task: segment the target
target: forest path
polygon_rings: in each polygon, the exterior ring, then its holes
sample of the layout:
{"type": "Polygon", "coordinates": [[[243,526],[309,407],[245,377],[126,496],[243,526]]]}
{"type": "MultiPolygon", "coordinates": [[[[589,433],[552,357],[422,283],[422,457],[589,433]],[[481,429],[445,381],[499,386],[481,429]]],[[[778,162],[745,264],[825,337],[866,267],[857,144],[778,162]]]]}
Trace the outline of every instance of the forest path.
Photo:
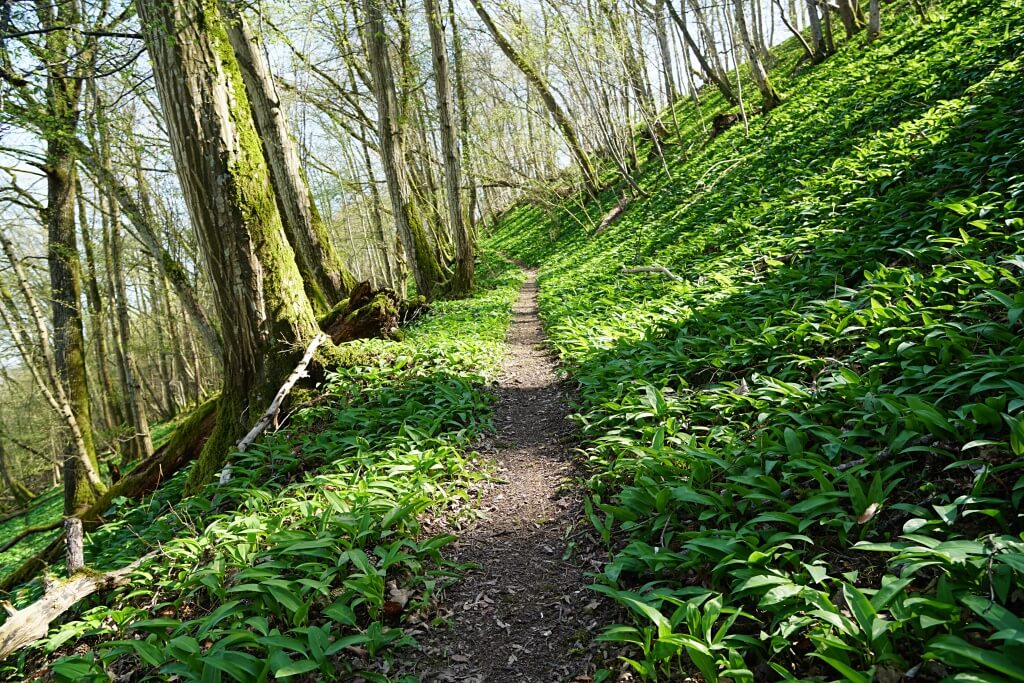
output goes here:
{"type": "Polygon", "coordinates": [[[454,552],[456,561],[478,565],[441,597],[441,612],[449,624],[415,635],[421,648],[411,671],[425,683],[444,682],[474,683],[516,681],[544,682],[586,680],[594,668],[597,594],[587,590],[585,572],[601,566],[597,559],[581,559],[576,544],[566,560],[567,539],[583,522],[578,488],[573,486],[571,454],[574,434],[568,419],[567,393],[556,377],[553,360],[543,345],[544,337],[538,315],[536,274],[530,270],[515,306],[502,371],[496,390],[498,400],[495,410],[496,433],[480,450],[496,458],[498,482],[487,491],[477,505],[482,517],[459,535],[454,552]]]}

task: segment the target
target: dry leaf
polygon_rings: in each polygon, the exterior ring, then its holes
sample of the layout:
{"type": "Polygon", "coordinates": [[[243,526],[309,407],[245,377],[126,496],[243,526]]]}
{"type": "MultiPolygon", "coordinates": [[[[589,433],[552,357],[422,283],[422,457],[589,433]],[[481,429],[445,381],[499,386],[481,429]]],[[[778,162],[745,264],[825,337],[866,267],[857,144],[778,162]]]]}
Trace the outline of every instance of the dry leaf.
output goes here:
{"type": "Polygon", "coordinates": [[[871,520],[877,513],[881,506],[878,502],[871,504],[856,520],[858,524],[864,524],[871,520]]]}

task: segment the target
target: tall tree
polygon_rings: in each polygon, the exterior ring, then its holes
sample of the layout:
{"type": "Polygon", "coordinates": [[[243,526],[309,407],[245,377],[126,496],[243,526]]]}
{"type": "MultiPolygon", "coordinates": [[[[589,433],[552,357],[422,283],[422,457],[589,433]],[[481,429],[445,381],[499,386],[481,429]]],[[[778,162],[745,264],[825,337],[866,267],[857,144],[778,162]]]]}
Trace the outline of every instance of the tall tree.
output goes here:
{"type": "Polygon", "coordinates": [[[752,76],[762,96],[762,111],[769,112],[781,103],[781,98],[775,88],[753,43],[744,12],[743,0],[733,0],[736,24],[747,55],[752,76]]]}
{"type": "Polygon", "coordinates": [[[593,195],[599,190],[599,178],[590,158],[584,148],[575,126],[554,95],[545,78],[517,51],[503,34],[484,7],[481,0],[471,0],[474,8],[498,47],[506,56],[523,74],[527,80],[537,91],[543,103],[561,132],[574,158],[582,171],[587,188],[593,195]]]}
{"type": "Polygon", "coordinates": [[[96,455],[86,368],[86,354],[81,307],[82,287],[75,214],[77,183],[75,146],[68,141],[76,135],[79,122],[84,73],[90,68],[95,41],[81,41],[76,30],[83,22],[78,0],[58,0],[35,3],[38,25],[46,32],[43,47],[47,82],[45,92],[45,128],[47,201],[45,215],[48,237],[47,259],[50,273],[52,318],[54,334],[54,355],[58,374],[77,424],[85,454],[84,461],[70,445],[64,459],[65,513],[72,514],[92,503],[103,490],[97,478],[90,476],[89,466],[96,467],[96,455]]]}
{"type": "Polygon", "coordinates": [[[186,490],[193,493],[210,482],[229,450],[246,431],[255,407],[267,405],[304,345],[317,333],[312,306],[306,295],[294,254],[287,242],[240,71],[219,12],[206,0],[138,0],[137,4],[184,197],[197,234],[222,328],[224,379],[217,407],[217,424],[190,475],[186,490]]]}
{"type": "MultiPolygon", "coordinates": [[[[738,104],[738,98],[729,82],[728,78],[717,63],[713,63],[703,52],[689,31],[684,17],[677,10],[670,0],[666,3],[670,15],[683,37],[686,44],[697,60],[705,77],[713,83],[729,104],[738,104]]],[[[714,50],[713,44],[708,48],[709,52],[714,50]]]]}
{"type": "Polygon", "coordinates": [[[467,181],[469,202],[467,208],[468,219],[471,231],[475,234],[479,201],[477,182],[473,161],[470,136],[469,98],[466,83],[466,72],[461,30],[460,30],[454,8],[454,0],[448,0],[448,12],[452,22],[452,50],[455,81],[455,91],[459,114],[460,144],[465,175],[467,181]]]}
{"type": "Polygon", "coordinates": [[[257,132],[261,141],[286,235],[296,257],[309,298],[319,312],[325,312],[347,295],[355,285],[354,280],[331,241],[327,228],[312,199],[268,64],[254,34],[235,0],[219,0],[219,5],[224,15],[229,39],[239,65],[257,132]]]}
{"type": "Polygon", "coordinates": [[[405,153],[393,72],[388,54],[383,9],[380,0],[363,0],[362,4],[365,17],[365,37],[372,84],[377,105],[377,127],[381,160],[391,201],[396,229],[415,279],[418,293],[429,300],[435,297],[443,282],[444,276],[425,231],[410,185],[410,174],[405,153]]]}
{"type": "Polygon", "coordinates": [[[454,296],[466,296],[471,292],[473,285],[474,265],[474,238],[466,221],[462,205],[462,175],[456,135],[456,128],[453,111],[454,107],[449,75],[448,52],[445,36],[444,20],[437,0],[424,0],[424,7],[427,16],[436,91],[436,104],[439,123],[445,179],[447,205],[456,248],[456,259],[454,273],[447,292],[454,296]]]}

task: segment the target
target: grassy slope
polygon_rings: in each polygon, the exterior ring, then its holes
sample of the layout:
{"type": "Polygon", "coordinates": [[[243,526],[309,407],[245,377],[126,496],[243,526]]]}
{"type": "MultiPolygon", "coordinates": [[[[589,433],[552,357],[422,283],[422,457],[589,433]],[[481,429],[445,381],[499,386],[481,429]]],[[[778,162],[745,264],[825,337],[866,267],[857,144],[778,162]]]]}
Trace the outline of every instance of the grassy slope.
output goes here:
{"type": "MultiPolygon", "coordinates": [[[[410,599],[410,614],[450,572],[437,551],[452,539],[438,534],[433,521],[460,513],[482,473],[467,446],[489,423],[489,399],[483,384],[497,372],[511,308],[523,275],[517,268],[484,254],[479,267],[480,291],[470,300],[439,303],[398,342],[370,341],[344,345],[348,366],[327,379],[322,397],[307,396],[313,403],[290,416],[288,427],[233,458],[234,476],[228,485],[183,501],[180,494],[186,473],[179,474],[142,505],[119,500],[113,521],[89,537],[85,559],[92,569],[120,567],[159,543],[161,558],[143,568],[132,587],[82,607],[78,617],[56,627],[41,645],[0,663],[0,679],[15,679],[50,665],[60,681],[107,681],[107,673],[134,671],[161,678],[176,674],[187,680],[255,680],[303,675],[321,680],[351,679],[353,670],[374,681],[395,648],[408,641],[399,629],[390,583],[410,599]]],[[[28,603],[39,593],[34,583],[19,591],[18,603],[28,603]]]]}
{"type": "MultiPolygon", "coordinates": [[[[60,519],[63,514],[63,490],[61,486],[56,486],[39,494],[29,505],[29,511],[23,516],[12,519],[0,525],[0,544],[12,538],[24,529],[48,524],[60,519]]],[[[17,568],[22,562],[41,551],[61,532],[55,531],[37,533],[27,537],[0,555],[0,577],[17,568]]],[[[169,439],[177,425],[177,419],[153,425],[152,434],[154,446],[158,448],[169,439]]]]}
{"type": "Polygon", "coordinates": [[[857,39],[819,67],[788,77],[796,53],[789,49],[776,73],[788,101],[768,118],[752,118],[749,138],[739,125],[707,145],[702,122],[725,107],[711,94],[700,111],[687,102],[674,112],[683,132],[669,148],[668,177],[659,161],[647,162],[640,179],[651,198],[636,201],[616,224],[596,238],[587,231],[616,200],[609,191],[600,205],[550,210],[521,206],[503,218],[490,244],[541,267],[541,309],[552,341],[581,389],[579,413],[591,469],[592,519],[614,553],[596,583],[631,611],[633,622],[606,637],[635,644],[635,668],[650,679],[698,669],[704,677],[887,680],[925,662],[919,681],[961,672],[965,680],[1024,679],[1024,610],[1020,502],[1024,492],[1024,341],[1021,334],[1024,264],[1024,59],[1024,8],[1016,1],[951,0],[932,25],[900,17],[874,46],[857,39]],[[665,265],[686,281],[619,273],[621,265],[665,265]]]}

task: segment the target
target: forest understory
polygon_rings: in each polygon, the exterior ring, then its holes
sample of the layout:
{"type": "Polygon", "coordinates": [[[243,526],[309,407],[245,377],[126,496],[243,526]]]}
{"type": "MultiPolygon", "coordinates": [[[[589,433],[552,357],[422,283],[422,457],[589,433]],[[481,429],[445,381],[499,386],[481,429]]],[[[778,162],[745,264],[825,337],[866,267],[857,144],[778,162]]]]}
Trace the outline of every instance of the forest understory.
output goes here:
{"type": "MultiPolygon", "coordinates": [[[[146,162],[104,157],[111,136],[94,83],[82,77],[90,128],[70,146],[88,184],[53,177],[62,136],[48,138],[47,187],[78,187],[80,221],[61,224],[103,253],[85,265],[102,269],[113,315],[103,323],[100,290],[61,298],[55,267],[78,261],[55,247],[60,217],[12,180],[6,190],[49,226],[50,286],[5,221],[1,300],[5,382],[27,395],[18,415],[0,400],[0,461],[7,506],[0,515],[0,680],[472,682],[808,681],[993,683],[1024,680],[1024,8],[1020,0],[962,0],[808,4],[812,23],[787,40],[769,40],[757,3],[668,2],[585,5],[617,43],[593,46],[597,66],[615,51],[622,109],[628,125],[620,138],[573,118],[605,84],[553,86],[524,15],[472,0],[473,33],[520,78],[526,140],[471,147],[460,65],[457,10],[412,32],[399,9],[371,0],[348,4],[330,27],[365,59],[336,81],[290,42],[274,43],[318,77],[370,105],[329,119],[359,142],[367,175],[338,181],[374,198],[347,205],[376,243],[338,240],[330,209],[320,217],[312,179],[331,175],[283,119],[263,57],[239,6],[222,2],[178,44],[159,32],[193,10],[192,0],[139,1],[140,31],[165,117],[158,123],[180,175],[177,200],[147,199],[146,162]],[[676,31],[691,82],[632,63],[662,35],[659,20],[676,31]],[[142,233],[158,212],[166,225],[140,241],[149,287],[118,281],[119,230],[142,233]],[[167,347],[144,371],[127,337],[180,322],[180,359],[167,347]],[[121,402],[75,393],[107,368],[96,339],[113,340],[121,402]],[[39,635],[9,626],[61,589],[97,584],[43,621],[39,635]],[[76,518],[85,523],[84,569],[65,570],[64,555],[76,518]],[[39,420],[30,407],[52,410],[46,434],[5,427],[39,420]],[[171,240],[175,216],[189,216],[192,240],[171,240]],[[75,378],[74,307],[78,316],[81,384],[75,378]],[[176,387],[143,386],[159,379],[161,358],[176,387]],[[148,424],[144,413],[161,403],[176,407],[148,424]],[[197,262],[224,266],[201,282],[197,262]],[[648,45],[623,49],[649,27],[648,45]],[[528,183],[512,166],[537,166],[528,183]],[[118,409],[129,423],[105,431],[118,409]],[[100,220],[100,240],[81,233],[100,220]]],[[[4,46],[17,12],[0,23],[0,84],[27,103],[31,93],[10,74],[27,57],[4,46]]],[[[557,7],[546,5],[553,32],[582,54],[586,31],[571,36],[557,7]]],[[[499,118],[501,70],[475,94],[499,118]]],[[[798,4],[773,3],[788,26],[798,4]]],[[[41,36],[69,35],[56,23],[41,36]]],[[[444,12],[428,0],[424,17],[444,12]]]]}

